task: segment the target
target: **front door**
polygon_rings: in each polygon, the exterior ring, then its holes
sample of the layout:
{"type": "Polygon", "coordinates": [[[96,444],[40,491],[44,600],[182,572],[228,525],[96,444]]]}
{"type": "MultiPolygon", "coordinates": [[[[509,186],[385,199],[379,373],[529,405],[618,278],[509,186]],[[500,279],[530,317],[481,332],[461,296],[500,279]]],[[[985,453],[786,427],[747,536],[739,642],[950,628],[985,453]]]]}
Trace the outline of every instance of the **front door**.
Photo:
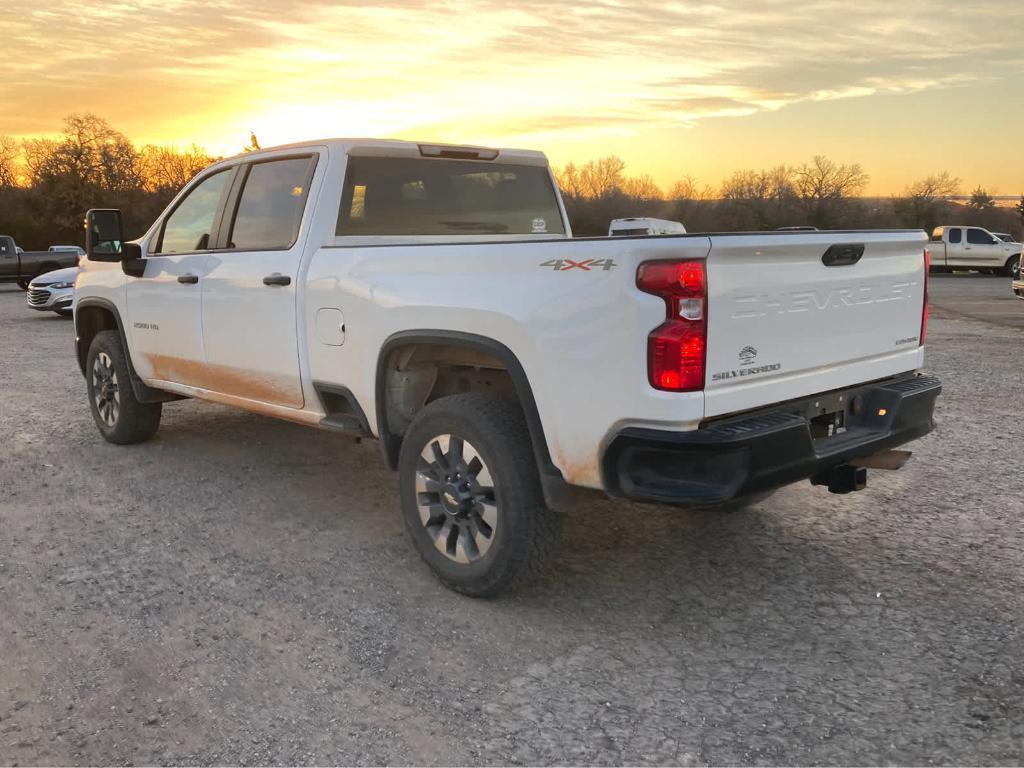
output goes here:
{"type": "Polygon", "coordinates": [[[233,168],[211,174],[195,184],[165,218],[155,238],[147,245],[144,276],[127,280],[128,331],[131,335],[133,363],[142,378],[200,387],[204,386],[203,366],[204,362],[201,307],[201,282],[207,270],[211,241],[231,184],[233,168]]]}
{"type": "Polygon", "coordinates": [[[12,279],[17,277],[19,272],[18,267],[19,263],[17,251],[13,239],[0,237],[0,279],[12,279]]]}
{"type": "Polygon", "coordinates": [[[985,230],[975,227],[971,227],[966,230],[964,250],[965,260],[970,267],[990,267],[1003,265],[1003,253],[1002,242],[985,230]]]}
{"type": "Polygon", "coordinates": [[[304,404],[298,352],[296,302],[302,247],[300,229],[316,163],[315,154],[259,160],[243,168],[235,185],[238,190],[232,218],[222,230],[223,247],[210,254],[202,285],[202,327],[208,367],[221,393],[264,403],[299,408],[304,404]]]}

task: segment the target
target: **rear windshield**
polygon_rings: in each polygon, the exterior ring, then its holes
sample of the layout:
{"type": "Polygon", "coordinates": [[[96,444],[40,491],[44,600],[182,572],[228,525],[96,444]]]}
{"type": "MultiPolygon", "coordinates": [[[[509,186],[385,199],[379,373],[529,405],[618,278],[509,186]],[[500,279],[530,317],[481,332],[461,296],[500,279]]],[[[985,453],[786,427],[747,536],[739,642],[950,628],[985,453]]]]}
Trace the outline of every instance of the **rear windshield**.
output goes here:
{"type": "Polygon", "coordinates": [[[337,235],[561,235],[564,230],[555,192],[547,168],[460,160],[374,157],[350,157],[336,231],[337,235]]]}

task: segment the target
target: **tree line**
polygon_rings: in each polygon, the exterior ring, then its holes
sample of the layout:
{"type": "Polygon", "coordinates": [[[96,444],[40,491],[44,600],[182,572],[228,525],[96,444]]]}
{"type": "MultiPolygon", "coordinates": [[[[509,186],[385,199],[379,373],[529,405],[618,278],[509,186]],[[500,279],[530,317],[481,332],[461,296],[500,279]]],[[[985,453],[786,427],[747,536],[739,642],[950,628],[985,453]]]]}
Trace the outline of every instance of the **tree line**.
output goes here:
{"type": "MultiPolygon", "coordinates": [[[[869,228],[909,227],[929,230],[942,223],[970,223],[1019,236],[1024,234],[1024,195],[1016,208],[999,208],[985,189],[975,189],[966,204],[949,200],[960,193],[961,181],[944,171],[914,182],[900,194],[885,198],[861,198],[870,178],[859,164],[843,164],[819,155],[798,166],[778,165],[764,170],[738,170],[714,188],[687,176],[663,191],[649,175],[627,175],[625,162],[614,155],[555,170],[574,233],[582,236],[606,234],[611,218],[646,216],[681,221],[689,231],[740,231],[774,229],[785,226],[815,226],[819,228],[869,228]]],[[[115,207],[123,210],[126,231],[132,238],[141,234],[192,177],[217,159],[195,144],[185,150],[153,145],[137,146],[105,120],[93,114],[69,114],[59,138],[18,140],[0,135],[0,233],[11,235],[26,249],[42,249],[53,243],[82,244],[82,216],[89,207],[115,207]]]]}
{"type": "Polygon", "coordinates": [[[141,235],[179,190],[197,173],[218,159],[196,145],[184,150],[154,145],[137,146],[103,119],[93,114],[71,114],[64,120],[62,133],[57,139],[29,139],[19,142],[10,137],[0,136],[0,233],[12,235],[25,249],[44,249],[51,244],[83,244],[83,219],[85,211],[92,207],[120,208],[123,212],[126,232],[132,237],[141,235]]]}
{"type": "Polygon", "coordinates": [[[588,236],[606,234],[611,219],[629,217],[655,217],[683,222],[689,231],[737,231],[768,230],[791,226],[813,226],[822,229],[855,228],[920,228],[929,232],[938,224],[969,223],[1020,237],[1024,232],[1024,195],[1016,208],[1000,208],[986,189],[976,188],[965,203],[949,199],[961,194],[961,181],[944,171],[911,183],[899,194],[884,198],[869,198],[860,196],[871,179],[859,164],[842,164],[820,155],[798,166],[780,165],[760,170],[738,170],[716,187],[701,184],[691,177],[682,178],[664,192],[649,175],[629,176],[625,164],[619,157],[610,156],[580,164],[571,163],[555,171],[575,235],[588,236]]]}

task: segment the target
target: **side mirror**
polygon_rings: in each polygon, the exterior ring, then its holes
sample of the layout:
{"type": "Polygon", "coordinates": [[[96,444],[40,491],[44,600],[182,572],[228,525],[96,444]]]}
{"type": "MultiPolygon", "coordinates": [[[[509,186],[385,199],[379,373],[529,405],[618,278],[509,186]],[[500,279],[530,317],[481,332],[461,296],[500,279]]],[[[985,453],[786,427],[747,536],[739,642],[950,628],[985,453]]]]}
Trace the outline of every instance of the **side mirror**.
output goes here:
{"type": "Polygon", "coordinates": [[[120,262],[123,258],[123,232],[121,211],[116,209],[90,209],[86,215],[86,252],[89,260],[100,262],[120,262]]]}

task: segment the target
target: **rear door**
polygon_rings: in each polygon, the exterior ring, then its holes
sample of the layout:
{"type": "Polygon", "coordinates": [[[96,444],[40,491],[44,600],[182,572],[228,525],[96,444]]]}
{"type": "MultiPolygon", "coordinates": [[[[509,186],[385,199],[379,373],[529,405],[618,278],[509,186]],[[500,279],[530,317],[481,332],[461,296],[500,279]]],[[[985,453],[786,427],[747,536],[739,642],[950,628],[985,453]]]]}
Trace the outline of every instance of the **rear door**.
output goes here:
{"type": "Polygon", "coordinates": [[[300,409],[304,404],[299,362],[296,311],[299,271],[304,238],[299,237],[319,154],[306,152],[300,155],[273,157],[245,165],[236,179],[217,250],[210,258],[202,284],[202,324],[210,389],[235,397],[300,409]]]}
{"type": "Polygon", "coordinates": [[[881,378],[917,368],[921,359],[920,345],[924,284],[925,233],[847,233],[770,234],[713,236],[707,267],[709,299],[706,388],[706,416],[712,416],[760,407],[881,378]]]}

